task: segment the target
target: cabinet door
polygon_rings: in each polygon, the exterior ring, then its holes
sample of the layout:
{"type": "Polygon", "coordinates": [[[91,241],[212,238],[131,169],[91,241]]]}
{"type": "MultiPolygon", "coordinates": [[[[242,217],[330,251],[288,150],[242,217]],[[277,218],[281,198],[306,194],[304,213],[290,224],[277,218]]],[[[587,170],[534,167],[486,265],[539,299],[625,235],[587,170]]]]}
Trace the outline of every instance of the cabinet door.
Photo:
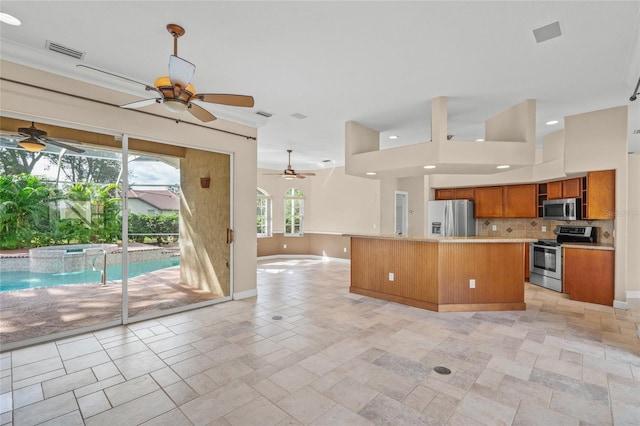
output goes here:
{"type": "Polygon", "coordinates": [[[474,188],[459,188],[455,189],[455,199],[458,200],[474,200],[474,188]]]}
{"type": "Polygon", "coordinates": [[[503,187],[504,195],[504,208],[503,217],[516,218],[533,218],[537,217],[537,184],[527,184],[525,185],[511,185],[503,187]]]}
{"type": "Polygon", "coordinates": [[[500,186],[496,187],[483,187],[475,188],[474,194],[475,198],[475,216],[479,218],[498,218],[503,216],[503,187],[500,186]]]}
{"type": "Polygon", "coordinates": [[[454,189],[436,189],[435,192],[435,199],[438,200],[453,200],[454,198],[454,189]]]}
{"type": "Polygon", "coordinates": [[[588,172],[587,177],[586,201],[587,207],[587,219],[598,219],[613,220],[615,217],[615,170],[607,170],[603,171],[588,172]]]}
{"type": "Polygon", "coordinates": [[[608,250],[599,250],[564,248],[563,262],[564,292],[569,294],[570,299],[580,301],[612,306],[614,295],[614,276],[615,252],[608,250]]]}
{"type": "Polygon", "coordinates": [[[582,195],[582,191],[581,184],[582,178],[573,178],[575,179],[570,179],[562,181],[562,198],[580,198],[582,195]]]}
{"type": "Polygon", "coordinates": [[[554,199],[559,199],[563,198],[563,188],[562,181],[556,181],[552,182],[548,182],[547,185],[547,199],[551,200],[554,199]]]}

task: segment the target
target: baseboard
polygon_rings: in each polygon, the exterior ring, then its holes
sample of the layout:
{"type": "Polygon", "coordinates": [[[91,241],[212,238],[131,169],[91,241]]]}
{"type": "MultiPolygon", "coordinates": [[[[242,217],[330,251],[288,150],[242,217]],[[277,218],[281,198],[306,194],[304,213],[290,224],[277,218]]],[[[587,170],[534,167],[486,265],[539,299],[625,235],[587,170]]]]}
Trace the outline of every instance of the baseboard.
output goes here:
{"type": "Polygon", "coordinates": [[[628,309],[628,305],[626,301],[622,301],[614,300],[613,305],[614,308],[619,309],[624,309],[624,310],[628,309]]]}
{"type": "Polygon", "coordinates": [[[631,299],[629,298],[635,299],[640,298],[640,291],[627,291],[626,294],[627,299],[631,299]]]}
{"type": "Polygon", "coordinates": [[[233,295],[233,299],[235,300],[239,300],[253,297],[257,297],[258,293],[257,294],[257,289],[251,289],[253,290],[249,290],[240,292],[234,292],[233,295]]]}
{"type": "Polygon", "coordinates": [[[272,255],[256,257],[258,261],[270,260],[281,259],[316,259],[325,261],[330,262],[335,262],[350,263],[350,259],[346,259],[340,258],[330,257],[314,255],[306,255],[302,254],[298,255],[287,255],[282,254],[278,255],[272,255]]]}

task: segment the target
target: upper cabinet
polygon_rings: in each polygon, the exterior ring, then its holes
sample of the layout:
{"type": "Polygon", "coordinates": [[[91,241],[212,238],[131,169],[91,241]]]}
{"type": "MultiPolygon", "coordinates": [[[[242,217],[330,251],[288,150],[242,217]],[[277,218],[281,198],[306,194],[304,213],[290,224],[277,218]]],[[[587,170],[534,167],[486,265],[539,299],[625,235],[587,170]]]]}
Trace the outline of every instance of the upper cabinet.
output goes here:
{"type": "Polygon", "coordinates": [[[586,200],[582,200],[585,205],[586,215],[585,219],[598,219],[613,220],[615,217],[615,170],[606,170],[600,171],[588,172],[586,180],[586,200]]]}
{"type": "Polygon", "coordinates": [[[552,200],[552,199],[575,198],[580,198],[582,195],[582,178],[574,178],[565,180],[550,182],[547,183],[547,199],[552,200]]]}
{"type": "Polygon", "coordinates": [[[435,200],[474,200],[474,188],[457,188],[453,189],[435,189],[435,200]]]}
{"type": "Polygon", "coordinates": [[[512,185],[503,187],[503,205],[504,213],[502,217],[513,218],[536,218],[538,213],[537,204],[537,184],[526,184],[524,185],[512,185]]]}
{"type": "Polygon", "coordinates": [[[499,218],[503,217],[503,186],[497,186],[495,187],[481,187],[475,188],[475,216],[478,218],[499,218]]]}

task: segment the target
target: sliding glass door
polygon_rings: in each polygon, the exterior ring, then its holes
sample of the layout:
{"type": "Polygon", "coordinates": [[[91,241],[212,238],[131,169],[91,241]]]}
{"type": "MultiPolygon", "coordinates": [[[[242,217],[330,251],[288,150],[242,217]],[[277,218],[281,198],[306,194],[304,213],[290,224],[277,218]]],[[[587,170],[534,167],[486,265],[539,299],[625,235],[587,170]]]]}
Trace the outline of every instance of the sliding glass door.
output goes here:
{"type": "Polygon", "coordinates": [[[38,151],[27,151],[22,145],[18,129],[31,126],[30,122],[2,117],[0,143],[0,228],[0,340],[6,349],[113,325],[137,321],[231,299],[231,159],[228,155],[129,138],[68,129],[39,123],[33,125],[46,132],[51,141],[38,151]]]}

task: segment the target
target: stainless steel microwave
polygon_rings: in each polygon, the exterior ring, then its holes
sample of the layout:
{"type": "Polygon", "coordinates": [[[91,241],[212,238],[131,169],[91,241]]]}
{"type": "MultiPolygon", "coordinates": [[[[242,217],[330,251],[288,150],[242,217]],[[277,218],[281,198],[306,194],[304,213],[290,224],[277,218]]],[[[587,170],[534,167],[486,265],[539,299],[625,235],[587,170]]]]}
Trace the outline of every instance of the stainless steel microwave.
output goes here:
{"type": "Polygon", "coordinates": [[[562,220],[566,221],[575,220],[581,220],[582,218],[581,199],[577,198],[570,198],[566,199],[548,200],[543,201],[543,219],[554,220],[562,220]]]}

